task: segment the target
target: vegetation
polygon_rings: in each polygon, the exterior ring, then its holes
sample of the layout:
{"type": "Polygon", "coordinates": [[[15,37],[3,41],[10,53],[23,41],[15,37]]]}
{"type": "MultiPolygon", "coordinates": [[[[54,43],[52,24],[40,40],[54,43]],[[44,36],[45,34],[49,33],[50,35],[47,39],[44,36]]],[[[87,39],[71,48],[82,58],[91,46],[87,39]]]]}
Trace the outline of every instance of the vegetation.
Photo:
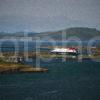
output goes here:
{"type": "Polygon", "coordinates": [[[3,63],[5,63],[5,60],[1,58],[0,59],[0,64],[3,63]]]}
{"type": "MultiPolygon", "coordinates": [[[[58,31],[52,32],[46,32],[38,33],[32,32],[28,32],[28,36],[33,37],[33,38],[38,37],[42,38],[46,36],[48,36],[52,38],[57,40],[61,40],[62,34],[63,31],[67,33],[66,34],[67,38],[72,36],[76,36],[80,38],[80,39],[87,40],[92,38],[96,36],[100,36],[100,31],[95,29],[96,28],[88,28],[80,27],[76,27],[74,28],[70,28],[58,31]]],[[[1,32],[0,34],[0,38],[2,38],[6,36],[7,37],[12,37],[10,36],[16,37],[20,37],[18,38],[23,37],[24,37],[24,32],[11,33],[7,33],[1,32]]]]}

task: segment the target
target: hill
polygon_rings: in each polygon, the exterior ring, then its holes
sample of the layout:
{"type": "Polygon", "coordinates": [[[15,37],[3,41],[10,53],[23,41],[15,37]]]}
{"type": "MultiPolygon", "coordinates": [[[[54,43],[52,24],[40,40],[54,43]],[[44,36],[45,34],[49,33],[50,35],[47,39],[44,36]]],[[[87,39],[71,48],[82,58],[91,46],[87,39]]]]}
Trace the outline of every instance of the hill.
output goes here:
{"type": "MultiPolygon", "coordinates": [[[[66,34],[66,38],[68,38],[72,36],[75,36],[83,40],[87,40],[97,36],[100,36],[100,31],[95,29],[96,28],[89,28],[78,27],[74,28],[70,28],[58,31],[54,32],[43,32],[39,33],[33,32],[28,32],[28,36],[30,37],[37,38],[35,37],[45,38],[45,36],[47,36],[54,39],[59,40],[63,39],[62,38],[62,35],[63,33],[66,34]]],[[[7,33],[1,32],[0,34],[0,38],[2,38],[6,36],[7,37],[24,37],[24,32],[11,33],[7,33]]]]}

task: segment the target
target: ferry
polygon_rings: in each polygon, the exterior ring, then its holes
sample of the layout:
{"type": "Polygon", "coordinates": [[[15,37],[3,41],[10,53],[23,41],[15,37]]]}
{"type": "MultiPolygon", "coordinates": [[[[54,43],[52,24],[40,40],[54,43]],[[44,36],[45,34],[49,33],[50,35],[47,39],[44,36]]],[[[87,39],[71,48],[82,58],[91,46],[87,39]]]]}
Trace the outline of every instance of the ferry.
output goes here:
{"type": "Polygon", "coordinates": [[[77,48],[72,47],[64,48],[57,47],[52,50],[51,51],[52,54],[61,55],[65,54],[67,58],[68,57],[75,58],[77,57],[79,53],[77,48]]]}

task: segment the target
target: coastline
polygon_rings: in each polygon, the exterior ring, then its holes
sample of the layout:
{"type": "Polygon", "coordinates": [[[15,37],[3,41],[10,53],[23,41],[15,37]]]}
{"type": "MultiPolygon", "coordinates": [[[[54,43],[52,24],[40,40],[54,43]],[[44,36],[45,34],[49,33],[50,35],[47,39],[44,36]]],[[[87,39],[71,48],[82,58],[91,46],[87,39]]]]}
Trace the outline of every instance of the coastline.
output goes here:
{"type": "Polygon", "coordinates": [[[22,73],[26,73],[39,72],[46,72],[49,70],[45,68],[34,67],[26,65],[16,64],[0,64],[0,74],[7,73],[13,73],[17,72],[22,73]]]}
{"type": "MultiPolygon", "coordinates": [[[[4,57],[1,56],[0,58],[0,74],[5,73],[12,73],[19,72],[24,73],[28,72],[26,73],[42,72],[46,72],[49,70],[45,68],[39,68],[37,65],[36,67],[34,66],[35,67],[31,66],[22,64],[18,62],[17,63],[11,62],[8,62],[10,61],[12,60],[7,61],[11,56],[12,58],[13,52],[4,52],[3,55],[4,53],[4,57]]],[[[38,52],[32,51],[34,52],[28,52],[28,56],[29,58],[36,59],[36,55],[37,57],[50,58],[55,58],[53,59],[64,57],[67,59],[67,56],[52,54],[51,53],[47,51],[38,52]]],[[[73,58],[78,60],[78,58],[83,59],[91,59],[91,58],[95,60],[96,60],[100,59],[100,49],[99,47],[97,48],[92,48],[91,50],[93,51],[93,55],[84,54],[80,55],[80,54],[75,58],[73,58]]],[[[14,59],[18,57],[20,57],[24,59],[25,55],[27,55],[27,52],[20,52],[15,56],[16,57],[12,59],[14,59]]],[[[81,49],[83,50],[81,51],[86,51],[87,48],[85,47],[81,49]]],[[[73,59],[72,57],[71,59],[73,59]]],[[[1,52],[0,54],[1,55],[1,52]]]]}

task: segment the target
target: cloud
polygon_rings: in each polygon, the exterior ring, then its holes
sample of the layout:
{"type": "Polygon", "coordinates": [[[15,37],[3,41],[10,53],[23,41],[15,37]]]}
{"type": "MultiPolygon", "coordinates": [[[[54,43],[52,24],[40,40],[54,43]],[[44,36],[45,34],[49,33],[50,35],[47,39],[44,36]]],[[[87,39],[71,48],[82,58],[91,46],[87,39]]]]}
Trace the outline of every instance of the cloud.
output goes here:
{"type": "Polygon", "coordinates": [[[8,31],[14,30],[19,31],[19,29],[22,30],[26,29],[29,30],[43,31],[54,30],[58,30],[62,28],[69,27],[73,26],[74,27],[78,26],[99,27],[100,22],[99,17],[100,19],[100,10],[99,12],[100,6],[100,1],[98,0],[0,0],[0,30],[10,30],[8,31]]]}

